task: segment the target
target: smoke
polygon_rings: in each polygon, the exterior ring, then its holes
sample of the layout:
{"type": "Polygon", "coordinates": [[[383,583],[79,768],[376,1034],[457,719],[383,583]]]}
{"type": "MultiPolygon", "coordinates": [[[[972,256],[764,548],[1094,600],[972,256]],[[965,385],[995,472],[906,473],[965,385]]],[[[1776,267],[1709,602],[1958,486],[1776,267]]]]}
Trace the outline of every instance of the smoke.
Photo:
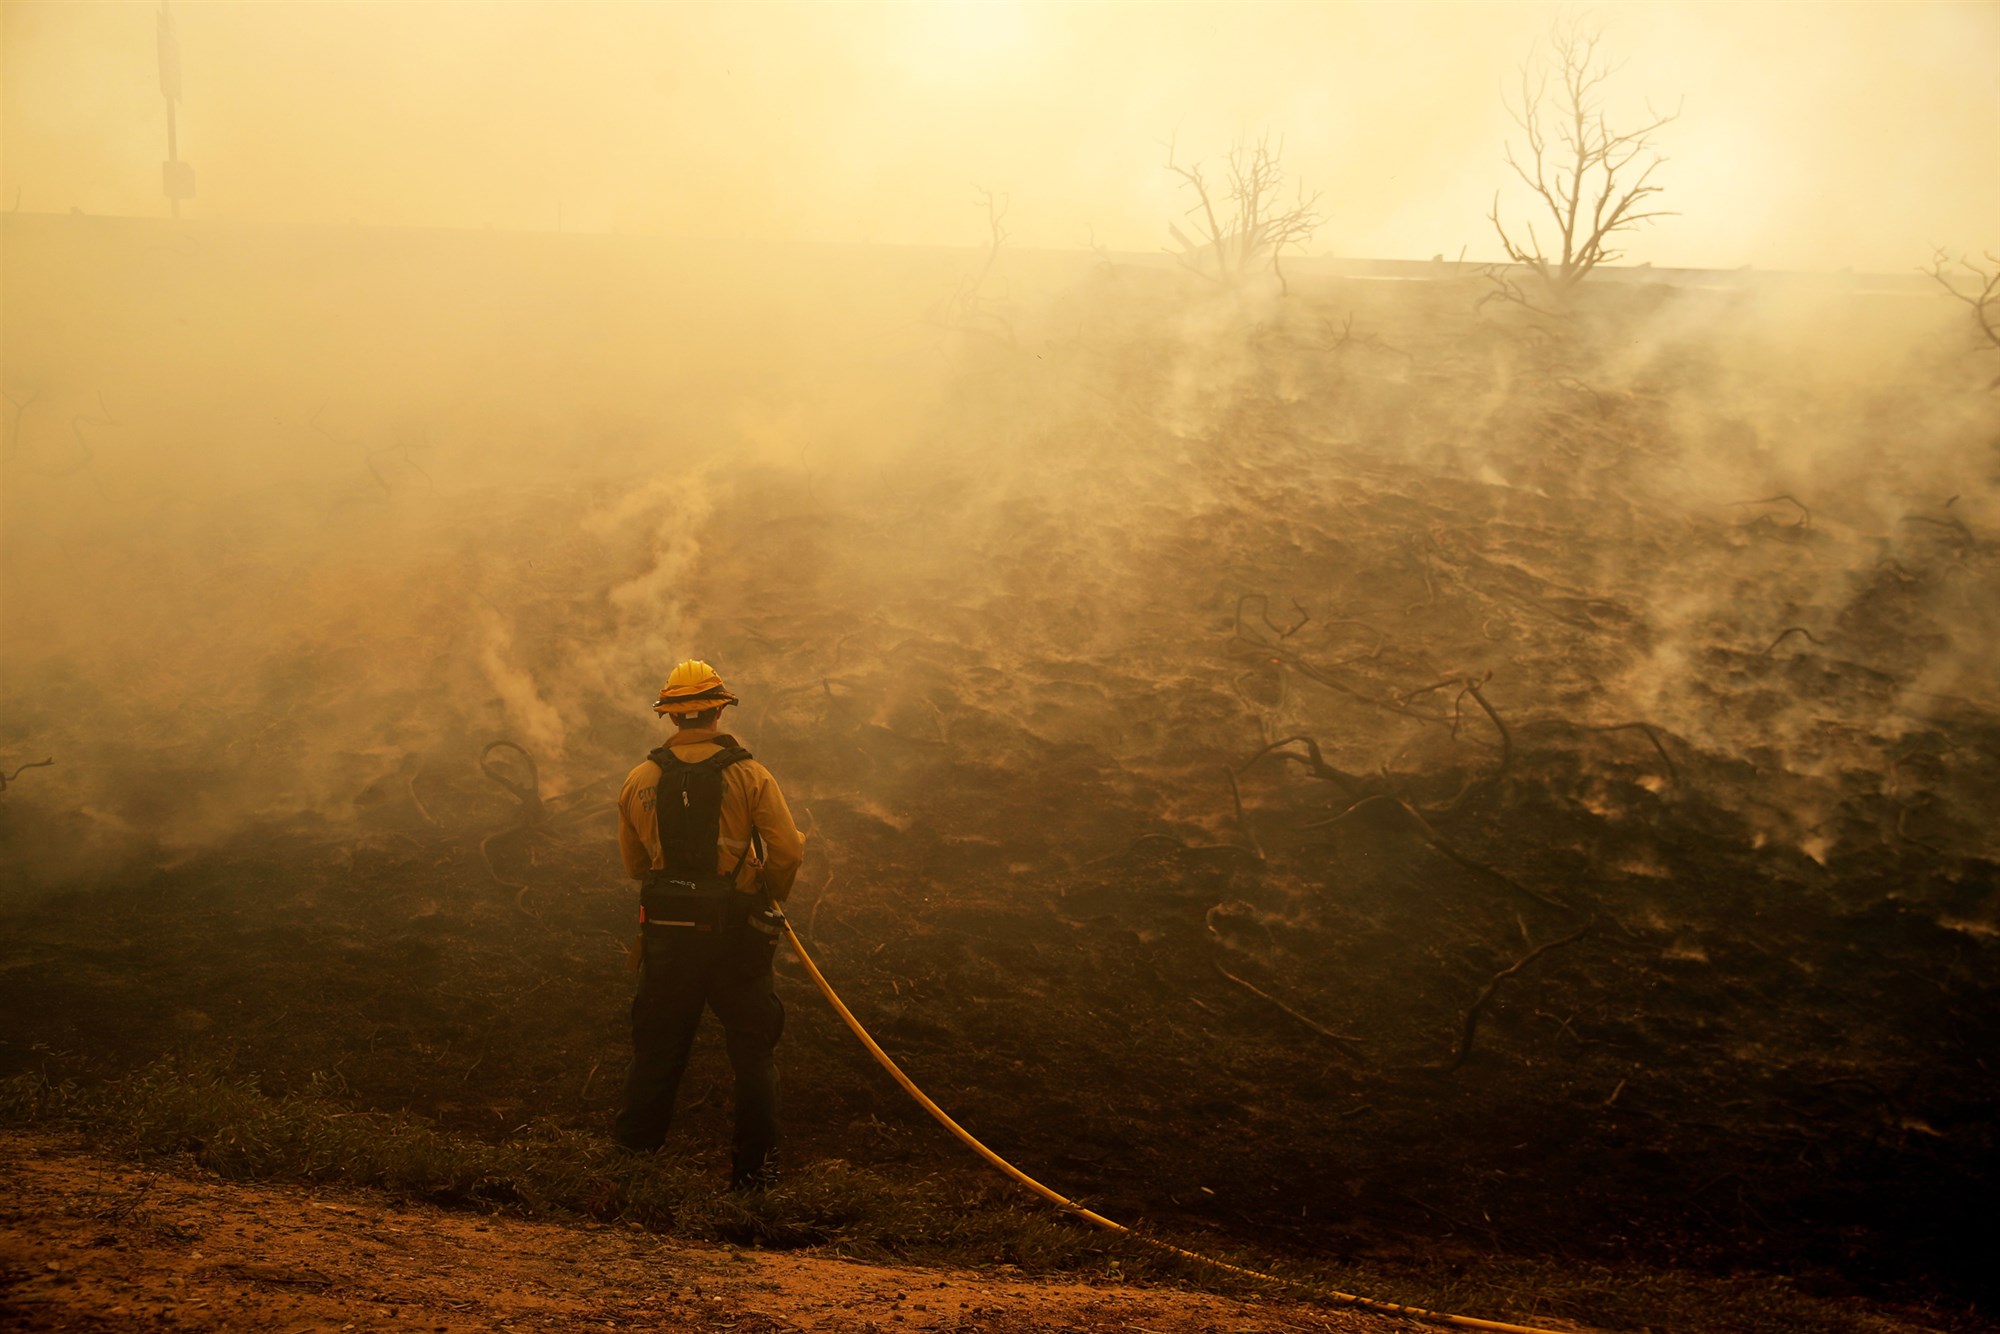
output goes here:
{"type": "Polygon", "coordinates": [[[614,616],[612,628],[578,660],[578,686],[605,703],[629,698],[631,682],[678,660],[693,641],[697,626],[688,615],[689,580],[702,551],[697,536],[727,489],[710,469],[658,476],[585,520],[584,530],[615,550],[639,538],[641,572],[611,586],[604,597],[614,616]]]}
{"type": "Polygon", "coordinates": [[[491,607],[481,607],[478,616],[481,637],[479,661],[486,679],[498,698],[508,723],[518,730],[536,754],[545,757],[553,771],[559,771],[567,753],[566,727],[558,711],[546,702],[532,674],[513,659],[514,635],[511,625],[491,607]]]}
{"type": "Polygon", "coordinates": [[[499,738],[529,749],[549,796],[619,772],[658,737],[648,702],[675,660],[707,656],[745,698],[749,740],[790,760],[802,796],[863,810],[944,800],[930,763],[1029,772],[1049,735],[1092,755],[1087,781],[1188,828],[1214,825],[1213,759],[1304,732],[1353,773],[1467,764],[1463,737],[1364,706],[1245,649],[1299,619],[1283,647],[1374,696],[1492,670],[1491,693],[1513,717],[1650,723],[1683,745],[1800,778],[1772,838],[1808,839],[1843,772],[1887,770],[1949,708],[1994,708],[1994,408],[1956,306],[1934,292],[1748,282],[1713,291],[1612,283],[1554,327],[1487,304],[1477,278],[1377,283],[1295,271],[1292,292],[1226,291],[1158,262],[1003,252],[976,325],[938,312],[984,256],[969,252],[669,247],[631,239],[463,236],[236,229],[17,218],[7,222],[6,645],[0,651],[0,758],[58,756],[4,798],[17,810],[91,812],[74,837],[129,852],[206,847],[263,823],[309,818],[343,828],[414,818],[406,788],[483,787],[471,758],[499,738]],[[67,328],[64,339],[16,339],[13,328],[67,328]]]}
{"type": "MultiPolygon", "coordinates": [[[[571,3],[176,6],[184,80],[178,148],[200,177],[191,218],[340,225],[646,232],[681,238],[928,245],[971,244],[981,225],[963,206],[968,180],[1013,193],[1016,245],[1153,251],[1177,207],[1158,141],[1176,132],[1192,150],[1268,126],[1286,137],[1288,168],[1327,196],[1331,221],[1318,243],[1337,254],[1406,257],[1498,253],[1483,216],[1508,177],[1498,152],[1513,128],[1499,100],[1559,4],[1093,7],[968,4],[839,8],[571,3]]],[[[1969,165],[1967,129],[2000,119],[1986,65],[2000,35],[1990,4],[1779,6],[1624,6],[1605,16],[1608,50],[1624,60],[1607,94],[1614,121],[1646,100],[1686,109],[1664,142],[1677,217],[1636,241],[1633,263],[1895,271],[1927,241],[1975,246],[2000,209],[2000,183],[1969,165]]],[[[31,213],[158,216],[165,131],[151,8],[17,1],[5,7],[0,198],[31,213]]]]}

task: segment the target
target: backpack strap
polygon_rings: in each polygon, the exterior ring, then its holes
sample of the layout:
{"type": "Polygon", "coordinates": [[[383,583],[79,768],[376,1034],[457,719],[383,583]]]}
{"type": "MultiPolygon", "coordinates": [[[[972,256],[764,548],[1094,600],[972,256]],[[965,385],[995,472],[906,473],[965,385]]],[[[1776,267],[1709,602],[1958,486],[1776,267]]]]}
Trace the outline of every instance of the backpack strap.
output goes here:
{"type": "MultiPolygon", "coordinates": [[[[725,749],[701,764],[714,767],[719,773],[736,764],[753,758],[751,753],[726,734],[718,734],[717,743],[727,743],[725,749]]],[[[753,848],[762,843],[753,818],[750,834],[743,851],[728,876],[732,886],[737,876],[750,857],[753,848]]]]}
{"type": "Polygon", "coordinates": [[[725,876],[717,876],[713,852],[720,842],[720,814],[726,788],[724,776],[727,769],[753,757],[731,737],[720,735],[715,739],[723,748],[703,761],[687,762],[673,756],[670,747],[660,747],[648,754],[661,772],[655,793],[654,816],[663,865],[658,875],[662,878],[732,887],[756,840],[753,833],[735,867],[725,876]]]}

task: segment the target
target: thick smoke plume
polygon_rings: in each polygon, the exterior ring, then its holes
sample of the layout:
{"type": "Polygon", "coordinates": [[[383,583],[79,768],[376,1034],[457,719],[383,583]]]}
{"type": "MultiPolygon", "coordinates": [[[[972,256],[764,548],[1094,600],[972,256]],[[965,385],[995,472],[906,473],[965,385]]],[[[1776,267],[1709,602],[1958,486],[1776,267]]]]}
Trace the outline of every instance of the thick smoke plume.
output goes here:
{"type": "MultiPolygon", "coordinates": [[[[492,237],[473,255],[448,239],[17,219],[8,230],[10,320],[68,335],[8,346],[6,747],[60,758],[8,797],[66,817],[73,845],[190,849],[271,819],[360,820],[404,784],[437,786],[495,738],[527,747],[550,794],[602,779],[650,743],[649,696],[677,657],[717,656],[773,727],[786,690],[860,691],[877,726],[950,738],[944,705],[1089,738],[1141,769],[1169,750],[1148,719],[1104,714],[1103,671],[1143,676],[1207,745],[1312,730],[1361,771],[1420,759],[1398,727],[1294,681],[1270,718],[1243,720],[1205,629],[1242,592],[1312,608],[1318,635],[1363,588],[1263,584],[1288,546],[1304,579],[1327,567],[1304,528],[1329,504],[1352,513],[1350,560],[1388,539],[1435,585],[1457,559],[1507,560],[1574,594],[1631,608],[1632,638],[1608,647],[1482,643],[1442,669],[1507,671],[1520,702],[1566,698],[1598,722],[1641,717],[1702,749],[1806,768],[1873,763],[1839,729],[1895,741],[1941,707],[1996,708],[1992,572],[1994,414],[1948,304],[1920,293],[1620,287],[1555,331],[1479,304],[1475,278],[1391,285],[1302,275],[1300,297],[1216,292],[1163,266],[1010,256],[1012,343],[935,322],[937,305],[977,257],[878,255],[746,254],[666,261],[644,241],[492,237]],[[1800,651],[1874,684],[1838,705],[1796,687],[1741,711],[1718,700],[1739,660],[1800,651]],[[1449,504],[1398,538],[1379,506],[1424,475],[1477,490],[1492,522],[1448,535],[1449,504]],[[1550,549],[1549,504],[1579,498],[1640,517],[1659,541],[1550,549]],[[802,309],[743,295],[811,280],[827,299],[802,309]],[[1174,567],[1174,550],[1198,536],[1237,566],[1174,567]],[[579,274],[625,275],[579,293],[579,274]]],[[[1377,607],[1350,638],[1403,631],[1377,607]]]]}

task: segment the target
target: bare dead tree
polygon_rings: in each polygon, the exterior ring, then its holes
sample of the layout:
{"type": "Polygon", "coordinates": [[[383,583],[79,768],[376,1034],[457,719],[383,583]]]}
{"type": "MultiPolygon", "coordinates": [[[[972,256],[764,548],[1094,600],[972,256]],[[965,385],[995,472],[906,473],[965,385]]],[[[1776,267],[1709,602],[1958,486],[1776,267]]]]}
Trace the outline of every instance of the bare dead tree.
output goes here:
{"type": "Polygon", "coordinates": [[[1512,231],[1501,219],[1498,191],[1488,216],[1511,262],[1529,269],[1556,296],[1569,292],[1599,265],[1620,259],[1619,235],[1674,213],[1650,206],[1662,189],[1651,178],[1663,160],[1654,148],[1653,135],[1680,115],[1679,109],[1664,115],[1648,107],[1648,119],[1631,129],[1613,130],[1603,109],[1604,92],[1614,68],[1600,58],[1601,31],[1579,16],[1557,21],[1550,34],[1550,52],[1521,66],[1519,102],[1507,108],[1526,139],[1524,156],[1509,141],[1505,161],[1539,201],[1528,220],[1512,231]],[[1544,213],[1554,232],[1546,241],[1535,223],[1544,213]]]}
{"type": "MultiPolygon", "coordinates": [[[[1982,257],[1991,270],[1961,254],[1954,266],[1945,248],[1937,247],[1930,267],[1925,271],[1949,294],[1969,307],[1979,331],[1989,345],[1981,351],[2000,350],[2000,257],[1989,251],[1982,257]]],[[[2000,390],[2000,376],[1996,376],[1987,388],[2000,390]]]]}
{"type": "Polygon", "coordinates": [[[1211,183],[1201,162],[1183,165],[1177,160],[1175,141],[1168,141],[1166,166],[1195,196],[1185,215],[1195,221],[1193,237],[1170,221],[1169,232],[1181,249],[1177,257],[1184,268],[1231,288],[1268,266],[1286,295],[1289,287],[1280,262],[1287,248],[1303,248],[1324,220],[1317,208],[1320,192],[1306,193],[1302,183],[1294,182],[1289,203],[1286,198],[1287,175],[1282,167],[1283,139],[1274,144],[1268,131],[1253,142],[1239,137],[1226,157],[1220,180],[1211,183]]]}
{"type": "Polygon", "coordinates": [[[989,285],[995,280],[1003,245],[1011,235],[1003,223],[1011,204],[1011,195],[975,187],[976,203],[987,215],[989,239],[980,268],[962,278],[956,290],[936,309],[936,323],[961,333],[975,333],[1011,347],[1018,345],[1015,330],[1003,309],[1009,292],[1004,277],[999,278],[1000,293],[997,299],[987,294],[989,285]]]}

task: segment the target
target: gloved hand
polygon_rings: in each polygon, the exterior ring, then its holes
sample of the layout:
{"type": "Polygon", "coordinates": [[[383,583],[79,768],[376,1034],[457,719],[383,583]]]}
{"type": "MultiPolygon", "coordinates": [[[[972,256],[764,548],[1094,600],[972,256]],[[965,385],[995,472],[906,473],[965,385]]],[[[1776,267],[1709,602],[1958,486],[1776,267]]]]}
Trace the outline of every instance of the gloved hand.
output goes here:
{"type": "Polygon", "coordinates": [[[776,938],[783,935],[786,922],[785,916],[779,907],[773,902],[766,900],[752,909],[748,917],[749,925],[756,931],[769,937],[776,938]]]}

